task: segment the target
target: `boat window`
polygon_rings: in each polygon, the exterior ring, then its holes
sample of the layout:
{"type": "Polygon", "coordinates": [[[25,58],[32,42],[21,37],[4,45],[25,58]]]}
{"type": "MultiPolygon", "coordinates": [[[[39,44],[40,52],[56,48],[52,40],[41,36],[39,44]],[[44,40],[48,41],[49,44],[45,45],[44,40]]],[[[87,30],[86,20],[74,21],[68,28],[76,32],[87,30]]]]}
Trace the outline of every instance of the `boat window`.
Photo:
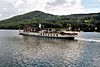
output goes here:
{"type": "Polygon", "coordinates": [[[55,34],[52,35],[55,36],[55,34]]]}
{"type": "Polygon", "coordinates": [[[58,36],[58,34],[55,35],[58,36]]]}

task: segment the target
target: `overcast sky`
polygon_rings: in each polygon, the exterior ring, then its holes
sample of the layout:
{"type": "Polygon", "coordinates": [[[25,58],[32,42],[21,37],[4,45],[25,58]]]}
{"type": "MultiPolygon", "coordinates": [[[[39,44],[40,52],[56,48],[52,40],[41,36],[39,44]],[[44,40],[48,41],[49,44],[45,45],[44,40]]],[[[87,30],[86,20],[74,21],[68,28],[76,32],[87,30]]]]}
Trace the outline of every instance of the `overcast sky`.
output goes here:
{"type": "Polygon", "coordinates": [[[10,17],[21,14],[26,13],[32,11],[38,10],[43,11],[47,13],[49,13],[57,15],[67,15],[72,14],[85,13],[89,13],[100,12],[100,0],[0,0],[0,20],[5,19],[9,17],[10,17]]]}

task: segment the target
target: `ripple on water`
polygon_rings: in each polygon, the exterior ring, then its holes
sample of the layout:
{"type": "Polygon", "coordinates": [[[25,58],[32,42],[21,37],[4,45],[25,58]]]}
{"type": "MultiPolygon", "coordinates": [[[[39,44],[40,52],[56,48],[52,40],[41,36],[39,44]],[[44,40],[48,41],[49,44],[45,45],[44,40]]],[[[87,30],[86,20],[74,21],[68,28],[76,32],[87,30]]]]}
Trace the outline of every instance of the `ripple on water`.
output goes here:
{"type": "MultiPolygon", "coordinates": [[[[99,52],[100,47],[100,43],[98,42],[91,41],[79,40],[80,39],[74,40],[68,40],[58,39],[46,38],[42,38],[26,36],[19,36],[18,34],[14,34],[13,36],[13,34],[10,37],[10,34],[11,33],[7,31],[7,33],[9,33],[6,38],[4,35],[3,37],[3,33],[0,39],[0,67],[99,67],[100,65],[100,50],[99,52]]],[[[12,34],[13,32],[11,32],[12,34]]]]}

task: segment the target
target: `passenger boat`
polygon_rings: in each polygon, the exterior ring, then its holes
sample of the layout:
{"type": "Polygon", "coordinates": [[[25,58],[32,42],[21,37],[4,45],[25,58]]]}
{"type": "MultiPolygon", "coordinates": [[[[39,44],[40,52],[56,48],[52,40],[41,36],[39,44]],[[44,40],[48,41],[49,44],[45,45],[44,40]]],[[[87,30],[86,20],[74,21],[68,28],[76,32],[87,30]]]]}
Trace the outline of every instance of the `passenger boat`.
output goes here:
{"type": "Polygon", "coordinates": [[[22,32],[21,30],[19,33],[21,35],[26,35],[38,37],[42,37],[53,38],[68,39],[74,39],[77,35],[78,37],[78,33],[80,32],[73,31],[59,30],[53,29],[55,28],[51,29],[53,28],[45,29],[37,28],[27,27],[29,28],[24,28],[22,32]]]}

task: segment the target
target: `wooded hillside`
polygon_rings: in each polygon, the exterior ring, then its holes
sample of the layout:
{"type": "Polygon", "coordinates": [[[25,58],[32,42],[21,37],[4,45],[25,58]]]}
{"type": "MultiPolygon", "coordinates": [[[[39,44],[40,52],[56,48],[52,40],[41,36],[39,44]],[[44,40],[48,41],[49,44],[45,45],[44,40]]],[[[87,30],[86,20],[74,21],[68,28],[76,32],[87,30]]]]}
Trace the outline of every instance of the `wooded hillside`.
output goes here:
{"type": "Polygon", "coordinates": [[[3,29],[17,29],[22,28],[27,25],[34,26],[34,27],[38,27],[38,24],[41,23],[42,25],[42,27],[47,28],[65,28],[70,30],[74,30],[89,31],[98,31],[99,33],[100,29],[100,13],[83,14],[79,14],[67,15],[58,16],[60,15],[54,15],[46,13],[39,11],[33,11],[35,12],[31,12],[21,15],[15,16],[11,18],[0,21],[0,28],[3,29]]]}

